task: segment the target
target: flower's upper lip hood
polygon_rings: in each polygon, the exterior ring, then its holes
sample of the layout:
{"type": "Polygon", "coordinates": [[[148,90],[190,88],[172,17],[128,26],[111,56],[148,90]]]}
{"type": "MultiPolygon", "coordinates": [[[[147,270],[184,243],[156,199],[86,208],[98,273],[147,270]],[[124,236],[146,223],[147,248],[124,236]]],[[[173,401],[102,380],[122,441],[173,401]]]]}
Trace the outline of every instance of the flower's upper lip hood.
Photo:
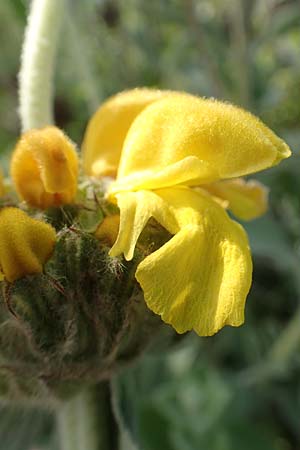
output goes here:
{"type": "Polygon", "coordinates": [[[260,171],[278,164],[281,160],[290,156],[291,152],[288,146],[256,117],[249,113],[232,105],[209,99],[203,99],[188,95],[180,95],[176,93],[156,101],[148,106],[136,117],[128,131],[123,148],[116,182],[111,185],[110,194],[120,191],[146,189],[157,189],[169,186],[181,184],[190,186],[203,184],[222,179],[231,179],[260,171]]]}
{"type": "Polygon", "coordinates": [[[198,97],[179,91],[166,91],[144,88],[139,88],[117,94],[106,101],[91,118],[84,138],[83,149],[83,165],[87,173],[97,176],[117,176],[117,181],[112,186],[111,193],[124,190],[151,189],[180,184],[192,186],[218,180],[238,177],[264,170],[277,164],[283,159],[289,157],[291,152],[288,146],[255,116],[231,104],[198,97]],[[193,162],[187,171],[188,158],[194,158],[193,162]],[[177,175],[170,181],[170,172],[177,175]],[[182,170],[178,167],[182,164],[182,170]]]}

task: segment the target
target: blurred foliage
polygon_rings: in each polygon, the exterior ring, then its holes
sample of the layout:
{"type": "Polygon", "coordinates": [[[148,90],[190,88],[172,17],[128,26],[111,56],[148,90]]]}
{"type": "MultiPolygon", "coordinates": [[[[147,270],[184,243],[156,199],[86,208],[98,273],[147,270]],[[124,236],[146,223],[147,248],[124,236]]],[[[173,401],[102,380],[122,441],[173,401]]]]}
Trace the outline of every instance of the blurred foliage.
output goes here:
{"type": "MultiPolygon", "coordinates": [[[[73,0],[65,21],[57,69],[55,107],[57,121],[79,145],[89,117],[103,99],[118,91],[136,86],[146,86],[183,90],[206,96],[215,96],[243,106],[258,115],[291,145],[295,155],[279,167],[257,177],[271,188],[270,211],[265,217],[246,225],[254,255],[254,283],[247,303],[246,324],[238,329],[225,329],[212,338],[199,338],[192,334],[177,338],[170,351],[163,342],[157,342],[143,359],[114,380],[120,417],[140,450],[237,450],[300,450],[300,305],[300,207],[299,154],[300,130],[300,0],[128,0],[73,0]]],[[[0,108],[1,122],[0,139],[2,167],[7,171],[8,157],[20,132],[17,111],[17,77],[22,39],[28,5],[26,0],[3,0],[0,4],[0,37],[1,41],[0,108]]],[[[3,406],[0,412],[0,450],[24,450],[32,448],[55,448],[53,433],[54,419],[29,410],[21,420],[20,413],[3,406]]]]}

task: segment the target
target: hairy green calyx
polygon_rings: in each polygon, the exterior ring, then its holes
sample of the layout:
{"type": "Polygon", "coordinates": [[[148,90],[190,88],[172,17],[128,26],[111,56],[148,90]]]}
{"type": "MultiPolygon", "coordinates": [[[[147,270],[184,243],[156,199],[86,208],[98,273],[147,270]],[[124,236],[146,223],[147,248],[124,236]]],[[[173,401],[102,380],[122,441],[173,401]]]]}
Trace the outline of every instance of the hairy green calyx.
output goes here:
{"type": "Polygon", "coordinates": [[[143,234],[136,256],[130,263],[120,258],[112,258],[108,255],[109,247],[108,241],[96,239],[94,232],[105,218],[118,213],[117,209],[103,199],[103,186],[98,182],[83,182],[76,204],[46,211],[43,217],[57,229],[57,241],[53,255],[47,263],[43,274],[29,275],[11,283],[1,281],[0,334],[0,395],[10,400],[34,399],[51,401],[68,397],[88,383],[94,383],[109,378],[119,366],[129,361],[143,350],[156,330],[160,328],[161,323],[159,317],[152,314],[145,306],[142,293],[134,277],[137,264],[145,254],[154,250],[166,236],[153,222],[143,234]]]}

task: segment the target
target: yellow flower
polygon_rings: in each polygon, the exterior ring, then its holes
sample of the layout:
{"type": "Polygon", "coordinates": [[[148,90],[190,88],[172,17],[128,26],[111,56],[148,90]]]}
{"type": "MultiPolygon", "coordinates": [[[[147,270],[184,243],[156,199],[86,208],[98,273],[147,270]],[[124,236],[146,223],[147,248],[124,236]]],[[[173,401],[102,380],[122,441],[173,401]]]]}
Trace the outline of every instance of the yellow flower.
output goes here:
{"type": "Polygon", "coordinates": [[[78,165],[78,160],[75,148],[71,141],[67,138],[63,132],[54,126],[50,126],[44,128],[31,130],[25,133],[18,142],[13,154],[11,164],[11,175],[15,185],[18,195],[31,206],[44,209],[53,206],[58,206],[62,204],[71,203],[75,196],[77,189],[78,165]]]}
{"type": "Polygon", "coordinates": [[[151,101],[140,102],[136,109],[135,98],[144,92],[135,90],[110,100],[110,108],[99,110],[88,129],[84,150],[85,166],[94,175],[105,174],[106,167],[115,167],[119,163],[116,180],[110,186],[108,198],[118,204],[120,211],[120,224],[118,237],[110,253],[112,257],[123,253],[127,260],[132,259],[137,241],[148,220],[152,217],[174,236],[158,250],[145,258],[137,268],[136,277],[142,287],[147,306],[180,333],[193,329],[200,335],[212,335],[225,325],[239,326],[244,320],[244,305],[251,284],[252,264],[246,233],[241,226],[229,218],[223,207],[227,207],[244,220],[256,217],[266,210],[266,190],[253,182],[247,183],[236,178],[274,166],[291,154],[288,146],[258,119],[249,113],[232,105],[180,93],[154,94],[151,101]],[[100,119],[105,123],[109,123],[109,133],[103,140],[94,133],[92,148],[88,149],[91,129],[101,128],[100,119]],[[127,120],[118,120],[124,115],[127,120]]]}
{"type": "Polygon", "coordinates": [[[41,273],[44,265],[51,255],[53,251],[56,239],[56,232],[50,225],[31,218],[19,209],[11,207],[6,207],[0,210],[0,278],[12,282],[28,274],[41,273]]]}

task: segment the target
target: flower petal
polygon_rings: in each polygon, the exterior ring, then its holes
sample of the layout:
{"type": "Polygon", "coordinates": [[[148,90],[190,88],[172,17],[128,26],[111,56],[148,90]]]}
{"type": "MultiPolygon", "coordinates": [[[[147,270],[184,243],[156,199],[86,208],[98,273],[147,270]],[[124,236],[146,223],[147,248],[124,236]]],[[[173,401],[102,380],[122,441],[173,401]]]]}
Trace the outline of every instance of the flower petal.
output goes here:
{"type": "Polygon", "coordinates": [[[148,106],[135,118],[128,132],[122,152],[118,174],[118,180],[112,188],[115,192],[126,189],[125,179],[129,189],[152,189],[165,186],[165,171],[175,164],[181,162],[189,157],[197,158],[201,163],[198,169],[194,171],[192,179],[189,171],[178,176],[178,171],[173,177],[173,185],[179,184],[194,185],[206,183],[210,173],[205,170],[203,175],[203,162],[211,169],[210,180],[231,178],[262,170],[277,164],[280,160],[289,156],[290,151],[287,145],[270,130],[257,118],[247,112],[232,105],[212,100],[198,98],[190,95],[181,95],[171,94],[148,106]],[[160,177],[163,183],[158,186],[160,177]]]}
{"type": "Polygon", "coordinates": [[[101,176],[115,176],[118,168],[121,151],[125,137],[131,124],[135,118],[146,106],[167,94],[170,92],[144,88],[140,88],[119,93],[104,102],[91,118],[86,131],[82,147],[84,170],[88,175],[101,176]]]}
{"type": "Polygon", "coordinates": [[[170,240],[158,250],[147,257],[139,265],[136,273],[136,277],[144,292],[145,300],[149,308],[161,316],[164,321],[170,324],[180,333],[193,329],[200,335],[212,335],[225,325],[240,326],[244,320],[244,310],[245,300],[251,284],[252,264],[246,235],[242,227],[230,219],[222,208],[208,197],[188,189],[178,188],[157,191],[158,195],[170,205],[180,227],[180,231],[170,240]]]}
{"type": "Polygon", "coordinates": [[[11,164],[11,174],[18,193],[20,197],[33,207],[46,208],[72,202],[77,190],[78,160],[75,148],[72,143],[62,131],[53,126],[43,128],[31,130],[25,133],[18,142],[13,154],[11,164]]]}
{"type": "Polygon", "coordinates": [[[202,187],[207,191],[218,198],[226,201],[228,207],[233,213],[237,217],[242,220],[252,220],[260,216],[266,212],[268,205],[268,189],[262,184],[254,180],[247,181],[239,178],[238,179],[228,180],[218,182],[202,187]]]}
{"type": "Polygon", "coordinates": [[[142,231],[151,217],[153,217],[172,234],[179,230],[176,220],[170,211],[169,206],[161,197],[150,191],[139,191],[137,192],[125,192],[117,195],[117,199],[120,210],[120,223],[118,236],[116,241],[110,252],[110,256],[116,256],[124,253],[125,259],[130,261],[133,257],[134,251],[138,239],[142,231]]]}
{"type": "Polygon", "coordinates": [[[5,207],[0,212],[0,264],[1,272],[8,281],[12,282],[28,274],[39,273],[43,272],[43,266],[52,254],[56,239],[56,232],[50,225],[27,216],[24,212],[16,208],[10,207],[5,207]]]}

